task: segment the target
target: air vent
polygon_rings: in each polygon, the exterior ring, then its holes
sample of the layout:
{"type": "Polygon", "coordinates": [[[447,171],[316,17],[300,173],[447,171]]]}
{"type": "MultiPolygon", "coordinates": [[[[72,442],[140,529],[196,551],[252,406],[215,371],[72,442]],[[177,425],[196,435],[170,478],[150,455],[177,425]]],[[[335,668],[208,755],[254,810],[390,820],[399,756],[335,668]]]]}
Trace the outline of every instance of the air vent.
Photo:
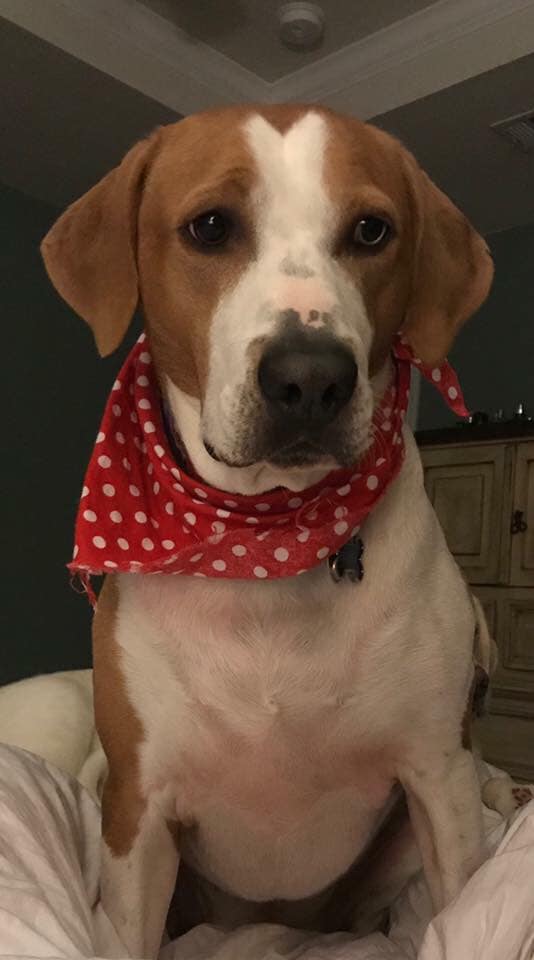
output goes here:
{"type": "Polygon", "coordinates": [[[504,137],[518,148],[527,153],[534,151],[534,110],[529,112],[511,117],[493,124],[490,126],[495,132],[504,137]]]}

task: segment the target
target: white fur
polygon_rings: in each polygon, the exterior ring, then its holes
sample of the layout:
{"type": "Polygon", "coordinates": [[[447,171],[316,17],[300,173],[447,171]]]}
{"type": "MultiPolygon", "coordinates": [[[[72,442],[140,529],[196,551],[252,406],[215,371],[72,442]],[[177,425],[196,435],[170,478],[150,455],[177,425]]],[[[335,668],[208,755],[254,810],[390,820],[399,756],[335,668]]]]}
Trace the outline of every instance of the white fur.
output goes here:
{"type": "Polygon", "coordinates": [[[418,452],[407,432],[408,457],[400,476],[361,530],[365,544],[365,579],[357,586],[333,583],[324,565],[298,578],[260,583],[175,577],[121,576],[117,631],[128,693],[143,724],[142,785],[147,794],[165,796],[165,817],[171,805],[179,821],[195,828],[182,836],[181,854],[208,878],[236,895],[257,900],[307,897],[333,882],[360,855],[387,812],[394,780],[401,780],[417,811],[424,808],[427,821],[415,818],[437,906],[443,904],[476,865],[481,837],[474,766],[469,754],[458,750],[458,721],[467,700],[474,621],[472,605],[425,494],[418,452]]]}

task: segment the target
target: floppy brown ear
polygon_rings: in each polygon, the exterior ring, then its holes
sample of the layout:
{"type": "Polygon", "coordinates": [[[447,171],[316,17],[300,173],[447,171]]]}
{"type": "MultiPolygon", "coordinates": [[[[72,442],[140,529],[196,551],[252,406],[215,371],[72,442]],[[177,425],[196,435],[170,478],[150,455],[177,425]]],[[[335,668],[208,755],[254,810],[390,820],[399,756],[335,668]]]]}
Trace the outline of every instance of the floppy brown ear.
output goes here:
{"type": "Polygon", "coordinates": [[[493,277],[493,264],[486,242],[475,230],[467,219],[435,185],[410,156],[408,172],[412,197],[415,207],[417,231],[412,294],[403,329],[416,355],[428,364],[435,365],[445,358],[456,335],[464,323],[480,306],[487,297],[493,277]]]}
{"type": "Polygon", "coordinates": [[[137,216],[147,166],[155,136],[134,146],[119,165],[94,187],[66,210],[50,230],[41,244],[41,251],[49,277],[61,296],[92,328],[98,349],[102,356],[109,354],[119,345],[128,327],[138,302],[138,279],[136,261],[137,216]]]}

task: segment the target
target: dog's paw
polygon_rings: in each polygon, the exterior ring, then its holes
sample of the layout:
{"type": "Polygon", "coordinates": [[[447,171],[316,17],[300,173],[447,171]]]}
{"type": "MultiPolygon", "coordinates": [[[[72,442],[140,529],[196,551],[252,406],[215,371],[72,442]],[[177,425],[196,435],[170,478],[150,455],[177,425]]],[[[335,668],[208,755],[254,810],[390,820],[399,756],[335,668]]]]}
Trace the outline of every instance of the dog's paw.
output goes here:
{"type": "Polygon", "coordinates": [[[534,798],[534,791],[528,786],[515,784],[509,777],[494,777],[485,782],[482,788],[482,800],[485,805],[501,814],[503,818],[508,819],[519,809],[534,798]]]}

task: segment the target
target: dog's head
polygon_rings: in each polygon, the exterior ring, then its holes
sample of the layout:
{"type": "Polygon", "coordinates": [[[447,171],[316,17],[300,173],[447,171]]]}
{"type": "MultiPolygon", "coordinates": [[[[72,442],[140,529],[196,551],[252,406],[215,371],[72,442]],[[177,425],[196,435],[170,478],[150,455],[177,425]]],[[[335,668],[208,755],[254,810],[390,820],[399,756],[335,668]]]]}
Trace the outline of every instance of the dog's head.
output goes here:
{"type": "Polygon", "coordinates": [[[51,279],[66,301],[91,325],[101,354],[110,353],[121,342],[138,302],[142,307],[157,373],[175,422],[196,471],[214,486],[250,493],[278,485],[300,490],[335,467],[356,464],[369,444],[374,406],[384,386],[393,336],[402,329],[421,358],[433,364],[443,359],[458,329],[487,296],[493,269],[485,243],[455,206],[436,188],[397,141],[377,129],[317,107],[231,108],[198,115],[162,129],[134,147],[117,168],[63,214],[43,242],[43,255],[51,279]]]}

